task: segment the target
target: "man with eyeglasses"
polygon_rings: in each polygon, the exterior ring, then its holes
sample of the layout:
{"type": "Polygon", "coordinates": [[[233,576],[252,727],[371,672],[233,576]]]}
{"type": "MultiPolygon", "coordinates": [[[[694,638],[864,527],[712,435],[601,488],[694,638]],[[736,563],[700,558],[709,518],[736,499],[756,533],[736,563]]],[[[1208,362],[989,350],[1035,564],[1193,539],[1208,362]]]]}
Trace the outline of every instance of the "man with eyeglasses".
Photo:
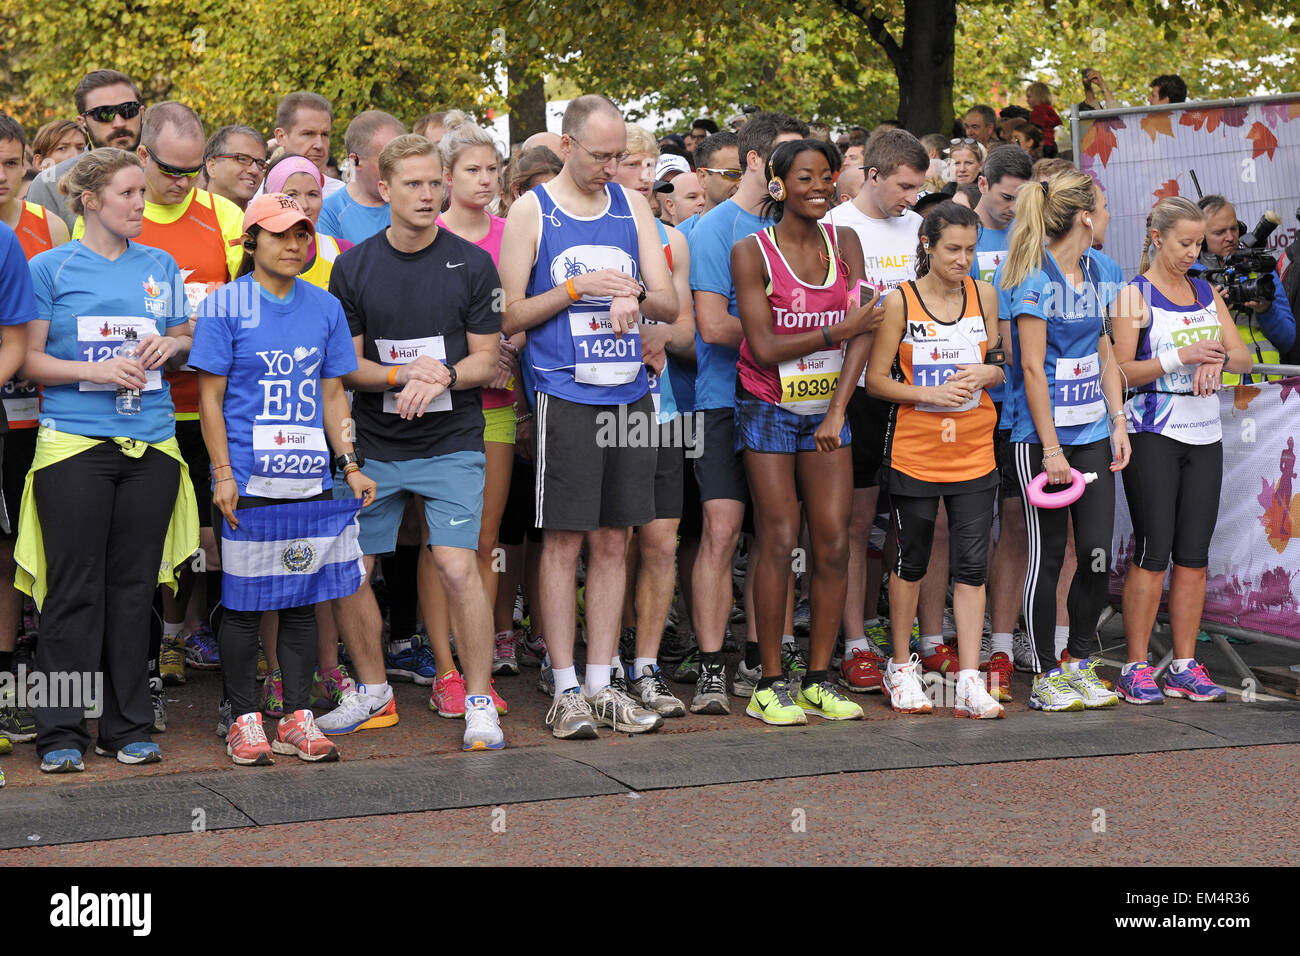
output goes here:
{"type": "MultiPolygon", "coordinates": [[[[137,242],[164,250],[175,259],[185,283],[184,294],[191,317],[206,294],[236,276],[244,254],[242,212],[231,200],[195,187],[194,182],[203,167],[204,129],[199,117],[189,106],[168,100],[145,110],[137,152],[146,180],[144,226],[137,242]]],[[[164,622],[159,661],[160,673],[151,673],[151,687],[155,692],[156,722],[165,725],[165,706],[162,702],[162,683],[184,684],[186,664],[200,670],[220,667],[216,638],[199,608],[188,606],[196,579],[188,567],[180,577],[180,591],[174,598],[169,589],[162,589],[164,622]]],[[[200,432],[196,372],[187,368],[166,373],[175,409],[177,441],[189,469],[198,502],[205,566],[214,570],[220,566],[211,527],[210,461],[200,432]]],[[[78,218],[73,236],[80,239],[84,223],[78,218]]]]}
{"type": "MultiPolygon", "coordinates": [[[[283,149],[286,154],[297,154],[305,157],[318,167],[323,177],[322,197],[327,198],[345,188],[345,183],[336,177],[337,168],[330,165],[329,147],[334,116],[331,102],[319,94],[308,91],[296,91],[286,95],[276,108],[274,136],[275,145],[283,149]]],[[[263,193],[264,178],[254,197],[263,193]]]]}
{"type": "Polygon", "coordinates": [[[698,222],[701,216],[730,198],[738,188],[742,172],[739,166],[737,136],[731,130],[711,133],[695,149],[696,175],[705,195],[704,207],[700,212],[676,224],[678,229],[689,238],[691,231],[698,222]]]}
{"type": "MultiPolygon", "coordinates": [[[[134,151],[140,140],[143,107],[139,89],[129,77],[117,70],[95,70],[84,76],[74,91],[74,101],[80,125],[88,140],[87,149],[106,146],[134,151]]],[[[71,169],[81,154],[77,154],[41,172],[31,184],[25,200],[40,205],[64,220],[70,230],[76,218],[70,211],[57,187],[59,179],[71,169]]]]}
{"type": "Polygon", "coordinates": [[[228,199],[243,210],[261,187],[267,168],[265,141],[257,131],[248,126],[229,125],[222,127],[209,138],[203,153],[204,172],[206,176],[205,188],[210,192],[228,199]]]}
{"type": "Polygon", "coordinates": [[[642,317],[671,325],[678,317],[678,301],[648,202],[641,195],[612,181],[627,152],[627,130],[619,108],[603,96],[585,95],[571,101],[562,120],[562,168],[557,178],[524,194],[510,209],[500,251],[501,277],[506,303],[504,334],[527,331],[526,361],[536,386],[536,524],[545,530],[540,591],[545,638],[553,673],[554,701],[546,720],[556,738],[595,738],[598,724],[631,734],[656,730],[664,720],[611,683],[611,662],[616,654],[625,589],[628,528],[649,524],[655,517],[654,482],[658,452],[647,435],[656,421],[637,328],[642,317]],[[576,569],[584,541],[587,547],[586,609],[587,661],[583,686],[579,686],[574,660],[576,569]]]}
{"type": "Polygon", "coordinates": [[[344,188],[325,198],[317,224],[318,232],[358,244],[389,227],[390,221],[389,206],[379,191],[380,176],[378,164],[379,154],[388,142],[406,133],[406,127],[397,119],[384,111],[368,110],[357,115],[350,123],[345,134],[345,146],[353,166],[352,178],[344,188]]]}

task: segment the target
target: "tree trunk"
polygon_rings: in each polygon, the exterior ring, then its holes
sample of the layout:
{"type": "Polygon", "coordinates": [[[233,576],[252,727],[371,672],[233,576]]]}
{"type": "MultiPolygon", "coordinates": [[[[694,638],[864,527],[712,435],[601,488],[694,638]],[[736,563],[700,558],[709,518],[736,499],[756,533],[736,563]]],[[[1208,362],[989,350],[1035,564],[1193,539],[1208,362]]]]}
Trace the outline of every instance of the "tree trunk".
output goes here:
{"type": "Polygon", "coordinates": [[[511,146],[520,144],[532,134],[546,131],[546,101],[543,78],[539,77],[533,80],[525,80],[525,70],[511,61],[507,67],[509,90],[508,103],[511,146]]]}

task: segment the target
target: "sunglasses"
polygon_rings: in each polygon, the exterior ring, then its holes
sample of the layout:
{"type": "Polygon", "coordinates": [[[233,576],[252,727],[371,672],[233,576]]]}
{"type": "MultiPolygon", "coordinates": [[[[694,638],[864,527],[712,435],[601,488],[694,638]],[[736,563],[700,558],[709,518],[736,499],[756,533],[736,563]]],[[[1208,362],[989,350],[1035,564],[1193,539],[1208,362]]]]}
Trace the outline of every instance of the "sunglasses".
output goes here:
{"type": "Polygon", "coordinates": [[[968,144],[973,144],[977,142],[973,137],[965,137],[963,138],[953,138],[949,141],[951,145],[968,144]]]}
{"type": "Polygon", "coordinates": [[[204,166],[201,162],[198,166],[188,168],[181,168],[162,162],[150,148],[145,146],[146,153],[163,174],[175,178],[195,178],[204,166]]]}
{"type": "Polygon", "coordinates": [[[728,182],[736,182],[740,180],[742,175],[742,171],[738,169],[725,169],[702,167],[704,171],[718,175],[728,182]]]}
{"type": "Polygon", "coordinates": [[[268,166],[267,160],[257,158],[246,154],[237,153],[235,154],[215,154],[214,158],[234,160],[239,166],[246,167],[256,167],[260,172],[265,172],[268,166]]]}
{"type": "Polygon", "coordinates": [[[130,101],[119,104],[102,106],[86,110],[82,115],[100,123],[110,123],[118,114],[125,119],[135,118],[141,111],[143,107],[139,101],[130,101]]]}

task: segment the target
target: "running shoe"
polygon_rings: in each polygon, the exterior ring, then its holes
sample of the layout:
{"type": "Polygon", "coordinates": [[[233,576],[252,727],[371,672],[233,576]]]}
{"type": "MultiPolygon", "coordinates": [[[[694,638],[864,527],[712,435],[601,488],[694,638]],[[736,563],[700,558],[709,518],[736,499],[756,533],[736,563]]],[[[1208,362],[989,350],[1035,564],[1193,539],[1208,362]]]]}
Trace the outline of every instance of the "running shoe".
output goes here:
{"type": "Polygon", "coordinates": [[[587,699],[596,723],[600,726],[609,726],[617,733],[642,733],[654,731],[663,725],[663,716],[645,708],[636,702],[630,695],[619,690],[611,685],[602,689],[587,699]]]}
{"type": "Polygon", "coordinates": [[[413,682],[420,685],[428,686],[434,684],[437,674],[437,666],[431,649],[422,642],[419,636],[415,635],[408,639],[390,641],[385,650],[385,669],[390,681],[394,679],[413,682]]]}
{"type": "Polygon", "coordinates": [[[747,698],[751,697],[763,675],[761,664],[751,669],[746,664],[743,659],[738,662],[735,676],[732,686],[732,692],[735,696],[747,698]]]}
{"type": "Polygon", "coordinates": [[[918,655],[923,672],[930,673],[936,673],[949,678],[955,678],[959,667],[958,655],[955,650],[946,644],[941,643],[928,654],[918,655]]]}
{"type": "Polygon", "coordinates": [[[310,698],[313,710],[327,710],[338,706],[345,694],[355,691],[356,686],[345,666],[341,664],[335,667],[315,671],[310,698]]]}
{"type": "Polygon", "coordinates": [[[436,712],[440,716],[446,718],[463,718],[465,713],[466,684],[463,677],[458,671],[452,671],[447,674],[439,677],[434,681],[429,703],[429,709],[436,712]]]}
{"type": "Polygon", "coordinates": [[[555,697],[555,684],[554,680],[553,669],[547,659],[543,659],[543,662],[540,668],[537,687],[540,692],[550,697],[555,697]]]}
{"type": "Polygon", "coordinates": [[[890,653],[891,643],[890,625],[887,619],[881,617],[877,617],[869,621],[864,622],[864,636],[887,654],[890,653]]]}
{"type": "Polygon", "coordinates": [[[7,737],[0,736],[0,755],[8,754],[12,752],[13,748],[12,744],[7,737]]]}
{"type": "Polygon", "coordinates": [[[685,684],[695,683],[699,680],[701,672],[701,659],[698,647],[692,647],[682,660],[673,673],[672,681],[685,684]]]}
{"type": "Polygon", "coordinates": [[[991,659],[993,654],[992,645],[992,632],[986,629],[981,636],[980,655],[979,659],[981,666],[991,659]]]}
{"type": "Polygon", "coordinates": [[[712,665],[702,665],[696,685],[696,692],[690,707],[692,714],[726,715],[730,713],[726,687],[725,661],[720,661],[712,665]]]}
{"type": "Polygon", "coordinates": [[[504,699],[499,695],[495,688],[495,681],[490,679],[490,695],[493,701],[495,709],[498,715],[503,716],[508,713],[508,706],[504,699]]]}
{"type": "MultiPolygon", "coordinates": [[[[218,709],[218,715],[216,727],[216,735],[223,740],[228,740],[230,728],[233,722],[232,706],[229,698],[223,698],[220,703],[218,709]]],[[[258,711],[259,725],[261,716],[258,711]]]]}
{"type": "Polygon", "coordinates": [[[689,626],[686,622],[681,622],[675,626],[670,625],[666,626],[661,640],[658,659],[662,667],[670,667],[680,662],[694,645],[695,641],[689,626]]]}
{"type": "MultiPolygon", "coordinates": [[[[0,768],[0,788],[4,787],[6,783],[5,776],[2,768],[0,768]]],[[[0,753],[5,753],[9,751],[5,749],[0,749],[0,753]]],[[[9,745],[9,750],[11,750],[11,745],[9,745]]],[[[7,744],[7,739],[5,739],[7,744]]]]}
{"type": "Polygon", "coordinates": [[[882,687],[889,695],[891,708],[897,712],[925,714],[932,712],[933,706],[925,692],[921,677],[921,667],[918,655],[913,654],[909,660],[901,665],[887,666],[882,676],[882,687]]]}
{"type": "Polygon", "coordinates": [[[992,655],[987,662],[981,664],[979,669],[985,673],[986,687],[991,696],[997,701],[1008,702],[1012,700],[1011,689],[1011,680],[1014,670],[1014,666],[1010,657],[1001,651],[992,655]]]}
{"type": "Polygon", "coordinates": [[[519,673],[519,664],[516,658],[514,631],[497,632],[495,639],[492,670],[492,674],[506,674],[515,675],[519,673]]]}
{"type": "Polygon", "coordinates": [[[265,653],[264,649],[259,646],[258,652],[257,671],[257,680],[264,681],[269,671],[269,663],[265,653]]]}
{"type": "Polygon", "coordinates": [[[1132,667],[1126,675],[1122,669],[1117,688],[1119,695],[1128,703],[1140,705],[1147,704],[1163,704],[1164,697],[1154,679],[1154,670],[1148,663],[1142,662],[1132,667]]]}
{"type": "Polygon", "coordinates": [[[85,770],[81,751],[73,748],[67,748],[50,751],[42,757],[40,769],[45,773],[61,773],[80,772],[85,770]]]}
{"type": "Polygon", "coordinates": [[[480,695],[470,695],[466,700],[465,723],[463,751],[499,750],[504,748],[504,735],[500,726],[498,713],[490,696],[480,695]]]}
{"type": "Polygon", "coordinates": [[[838,681],[840,685],[855,693],[866,693],[881,692],[883,684],[883,675],[880,668],[886,661],[870,650],[854,648],[843,661],[839,670],[838,681]]]}
{"type": "Polygon", "coordinates": [[[1096,673],[1096,667],[1100,664],[1100,660],[1095,658],[1071,662],[1075,666],[1062,668],[1067,681],[1083,700],[1086,709],[1099,709],[1113,706],[1118,703],[1118,695],[1103,684],[1096,673]]]}
{"type": "Polygon", "coordinates": [[[1076,712],[1085,710],[1085,700],[1070,684],[1061,668],[1055,668],[1041,676],[1035,676],[1028,701],[1030,708],[1050,713],[1059,712],[1076,712]]]}
{"type": "Polygon", "coordinates": [[[793,626],[796,634],[806,635],[810,633],[811,620],[810,604],[807,598],[802,598],[796,604],[793,613],[793,626]]]}
{"type": "Polygon", "coordinates": [[[1035,673],[1034,657],[1032,644],[1026,631],[1018,626],[1013,629],[1012,636],[1012,656],[1015,670],[1027,673],[1035,673]]]}
{"type": "Polygon", "coordinates": [[[610,685],[621,692],[632,697],[631,685],[626,676],[624,668],[621,659],[616,659],[612,666],[610,678],[610,685]]]}
{"type": "Polygon", "coordinates": [[[151,741],[141,741],[128,744],[117,750],[102,745],[97,743],[94,748],[95,753],[100,756],[116,758],[119,763],[130,765],[161,762],[162,758],[159,746],[151,741]]]}
{"type": "Polygon", "coordinates": [[[275,738],[271,742],[271,749],[277,754],[295,755],[306,762],[335,762],[339,760],[339,750],[318,727],[310,710],[303,709],[286,716],[279,721],[275,738]]]}
{"type": "Polygon", "coordinates": [[[36,728],[33,714],[28,708],[16,706],[16,692],[11,690],[0,699],[0,737],[6,738],[12,742],[26,742],[36,738],[36,728]]]}
{"type": "Polygon", "coordinates": [[[838,670],[842,666],[845,650],[845,641],[842,634],[838,634],[833,646],[829,664],[829,670],[838,670]]]}
{"type": "Polygon", "coordinates": [[[756,718],[767,724],[777,726],[785,726],[806,724],[807,720],[804,710],[794,702],[789,683],[784,680],[776,680],[769,687],[755,690],[745,710],[746,715],[756,718]]]}
{"type": "Polygon", "coordinates": [[[388,696],[382,698],[369,694],[366,684],[357,684],[357,690],[345,696],[341,704],[333,711],[315,720],[316,726],[326,735],[342,735],[361,730],[382,728],[395,725],[399,720],[394,697],[390,688],[388,696]]]}
{"type": "Polygon", "coordinates": [[[1189,699],[1193,701],[1206,702],[1223,701],[1226,697],[1226,690],[1212,681],[1203,665],[1193,659],[1191,664],[1180,674],[1173,671],[1171,666],[1165,673],[1164,696],[1189,699]]]}
{"type": "Polygon", "coordinates": [[[807,662],[798,644],[793,642],[783,642],[781,651],[782,674],[784,679],[790,686],[791,693],[797,693],[798,687],[807,671],[808,667],[807,662]]]}
{"type": "Polygon", "coordinates": [[[166,695],[163,678],[159,677],[150,677],[149,682],[150,695],[153,713],[153,723],[152,728],[154,733],[164,733],[167,728],[167,718],[166,695]]]}
{"type": "Polygon", "coordinates": [[[162,638],[159,659],[159,666],[163,682],[170,685],[180,685],[186,682],[185,668],[186,656],[186,648],[185,639],[179,636],[162,638]]]}
{"type": "Polygon", "coordinates": [[[198,670],[218,670],[221,665],[217,635],[207,625],[201,625],[189,634],[185,641],[185,666],[198,670]]]}
{"type": "Polygon", "coordinates": [[[540,667],[546,652],[545,642],[541,635],[529,633],[526,629],[518,629],[514,632],[518,662],[524,666],[531,667],[540,667]]]}
{"type": "Polygon", "coordinates": [[[632,696],[646,708],[665,717],[685,717],[686,709],[682,701],[671,694],[666,682],[657,666],[643,665],[641,675],[632,682],[632,696]]]}
{"type": "MultiPolygon", "coordinates": [[[[261,712],[253,712],[242,716],[228,724],[229,732],[226,736],[226,751],[236,765],[245,766],[265,766],[273,764],[272,749],[265,732],[261,712]]],[[[229,708],[229,702],[225,701],[224,706],[229,708]]]]}
{"type": "Polygon", "coordinates": [[[851,720],[863,718],[863,712],[860,706],[846,697],[830,680],[802,686],[793,701],[805,712],[830,720],[851,720]]]}
{"type": "Polygon", "coordinates": [[[596,722],[590,705],[581,692],[581,688],[574,687],[555,697],[545,719],[546,725],[551,729],[553,736],[559,739],[590,739],[598,737],[596,722]]]}
{"type": "Polygon", "coordinates": [[[959,718],[988,719],[1004,718],[1005,714],[1004,708],[988,692],[985,687],[985,681],[976,676],[957,680],[954,716],[959,718]]]}
{"type": "Polygon", "coordinates": [[[281,671],[277,667],[268,676],[264,683],[262,707],[262,713],[267,717],[276,718],[284,716],[283,688],[281,671]]]}
{"type": "Polygon", "coordinates": [[[635,659],[636,655],[636,638],[637,632],[635,627],[623,627],[620,632],[620,636],[618,646],[618,653],[622,660],[627,661],[631,661],[635,659]]]}

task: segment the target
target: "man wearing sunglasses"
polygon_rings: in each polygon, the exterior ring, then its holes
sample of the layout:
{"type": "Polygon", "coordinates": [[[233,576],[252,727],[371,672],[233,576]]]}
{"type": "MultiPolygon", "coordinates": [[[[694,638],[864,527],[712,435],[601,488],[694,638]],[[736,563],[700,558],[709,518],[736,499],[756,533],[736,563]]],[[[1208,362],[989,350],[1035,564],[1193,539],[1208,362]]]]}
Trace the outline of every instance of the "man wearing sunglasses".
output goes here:
{"type": "Polygon", "coordinates": [[[228,199],[241,209],[245,209],[262,184],[267,168],[265,141],[257,131],[247,126],[231,125],[222,127],[209,138],[203,152],[204,173],[206,180],[203,189],[228,199]]]}
{"type": "MultiPolygon", "coordinates": [[[[95,70],[84,76],[74,92],[74,101],[80,126],[87,136],[89,149],[106,146],[134,151],[140,140],[143,108],[139,89],[129,77],[115,70],[95,70]]],[[[77,154],[40,173],[32,183],[26,198],[30,202],[37,203],[64,220],[71,229],[76,218],[68,209],[57,187],[59,179],[71,169],[81,154],[77,154]]]]}
{"type": "Polygon", "coordinates": [[[687,238],[701,216],[730,198],[738,188],[742,172],[739,166],[737,138],[735,133],[727,130],[709,134],[695,149],[696,175],[705,195],[704,208],[698,213],[676,225],[687,238]]]}

